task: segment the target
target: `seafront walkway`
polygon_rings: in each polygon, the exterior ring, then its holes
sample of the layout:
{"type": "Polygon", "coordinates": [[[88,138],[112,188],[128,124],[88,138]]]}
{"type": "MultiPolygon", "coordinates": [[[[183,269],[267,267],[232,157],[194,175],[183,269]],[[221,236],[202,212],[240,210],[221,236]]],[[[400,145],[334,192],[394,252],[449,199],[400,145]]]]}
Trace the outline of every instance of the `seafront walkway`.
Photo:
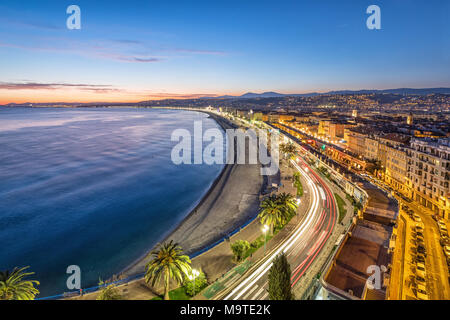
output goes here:
{"type": "MultiPolygon", "coordinates": [[[[262,235],[262,226],[258,218],[257,218],[231,237],[228,241],[224,241],[198,256],[192,259],[192,267],[205,273],[209,282],[211,285],[196,296],[194,299],[209,299],[213,297],[215,289],[219,290],[222,286],[237,278],[242,274],[254,263],[264,256],[264,247],[260,248],[250,257],[243,263],[237,265],[233,260],[233,254],[229,245],[237,240],[245,240],[252,242],[262,235]]],[[[144,279],[139,279],[117,286],[117,288],[124,299],[137,300],[149,300],[163,293],[161,285],[153,288],[145,283],[144,279]]],[[[309,206],[309,198],[308,191],[306,190],[299,207],[297,216],[292,218],[290,222],[271,239],[267,244],[266,250],[269,251],[280,243],[293,229],[301,220],[302,217],[306,212],[309,206]]],[[[287,160],[280,168],[281,183],[282,185],[277,192],[285,192],[295,195],[296,190],[292,185],[293,168],[287,166],[287,160]]],[[[89,300],[96,299],[98,292],[94,292],[79,296],[70,298],[75,299],[89,300]]],[[[176,288],[177,284],[172,281],[171,288],[176,288]]]]}

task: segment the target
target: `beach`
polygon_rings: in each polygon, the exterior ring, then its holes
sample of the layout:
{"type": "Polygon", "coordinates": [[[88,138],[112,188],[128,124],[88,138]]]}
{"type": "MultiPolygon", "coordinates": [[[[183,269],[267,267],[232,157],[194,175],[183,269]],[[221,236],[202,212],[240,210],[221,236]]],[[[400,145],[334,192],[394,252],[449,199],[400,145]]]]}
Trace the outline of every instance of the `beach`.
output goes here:
{"type": "MultiPolygon", "coordinates": [[[[172,240],[180,244],[186,254],[192,255],[220,240],[256,216],[259,208],[259,196],[263,186],[264,180],[260,172],[260,164],[227,164],[195,208],[186,217],[163,241],[168,241],[172,240]]],[[[150,258],[146,255],[135,262],[121,274],[126,277],[142,273],[150,258]]],[[[212,114],[208,113],[223,129],[234,128],[234,125],[226,120],[212,114]]]]}

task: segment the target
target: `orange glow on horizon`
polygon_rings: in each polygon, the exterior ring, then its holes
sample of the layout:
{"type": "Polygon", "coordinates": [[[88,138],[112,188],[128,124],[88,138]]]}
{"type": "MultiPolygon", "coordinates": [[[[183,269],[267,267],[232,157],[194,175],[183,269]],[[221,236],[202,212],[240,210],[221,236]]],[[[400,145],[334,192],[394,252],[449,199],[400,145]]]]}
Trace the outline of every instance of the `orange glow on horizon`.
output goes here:
{"type": "Polygon", "coordinates": [[[161,93],[145,91],[131,91],[116,89],[92,91],[72,88],[70,89],[65,88],[63,89],[38,89],[28,90],[30,89],[14,90],[0,89],[0,105],[12,103],[20,104],[27,103],[94,103],[98,102],[113,103],[136,103],[141,101],[152,100],[177,99],[191,99],[205,97],[211,97],[218,96],[218,94],[208,94],[170,93],[161,93]]]}

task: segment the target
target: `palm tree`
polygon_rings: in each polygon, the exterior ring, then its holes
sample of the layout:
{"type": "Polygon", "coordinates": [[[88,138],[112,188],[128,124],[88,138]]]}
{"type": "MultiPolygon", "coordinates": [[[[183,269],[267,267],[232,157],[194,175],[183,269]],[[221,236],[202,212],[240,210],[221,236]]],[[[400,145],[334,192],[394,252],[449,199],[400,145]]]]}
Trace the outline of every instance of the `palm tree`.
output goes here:
{"type": "Polygon", "coordinates": [[[264,198],[260,206],[262,209],[258,215],[260,219],[262,224],[268,225],[270,228],[270,234],[273,235],[273,230],[274,226],[280,225],[286,220],[284,216],[286,212],[280,204],[276,195],[271,195],[265,198],[264,198]]]}
{"type": "Polygon", "coordinates": [[[280,145],[280,149],[284,154],[288,156],[289,159],[296,151],[296,148],[294,144],[292,143],[281,143],[280,145]]]}
{"type": "Polygon", "coordinates": [[[190,266],[191,260],[187,255],[182,255],[182,250],[178,243],[174,243],[172,240],[167,243],[159,244],[158,248],[150,254],[154,257],[146,266],[145,280],[148,284],[152,280],[152,286],[154,286],[156,282],[160,282],[161,278],[164,278],[164,300],[169,300],[169,282],[171,278],[175,279],[180,284],[182,284],[185,278],[192,271],[190,266]]]}
{"type": "Polygon", "coordinates": [[[278,195],[277,200],[282,209],[285,212],[284,217],[288,219],[296,214],[298,205],[294,196],[288,193],[282,193],[278,195]]]}
{"type": "Polygon", "coordinates": [[[0,300],[33,300],[39,292],[33,285],[40,285],[39,281],[33,280],[24,280],[24,278],[30,275],[34,275],[34,272],[24,272],[29,266],[21,268],[14,268],[12,272],[6,271],[0,271],[0,300]]]}

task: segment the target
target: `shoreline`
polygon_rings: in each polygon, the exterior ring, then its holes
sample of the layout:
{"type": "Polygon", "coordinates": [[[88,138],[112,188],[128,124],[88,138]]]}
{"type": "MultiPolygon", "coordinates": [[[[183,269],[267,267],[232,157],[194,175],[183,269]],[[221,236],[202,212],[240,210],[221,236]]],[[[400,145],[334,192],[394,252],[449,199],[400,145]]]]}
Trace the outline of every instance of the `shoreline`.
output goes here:
{"type": "MultiPolygon", "coordinates": [[[[232,233],[255,218],[259,205],[259,196],[264,185],[263,177],[259,173],[259,165],[241,165],[235,163],[231,164],[225,164],[222,170],[196,205],[176,226],[163,237],[161,243],[171,240],[180,244],[183,249],[183,253],[188,255],[192,258],[201,254],[215,246],[232,233]],[[247,180],[239,178],[243,174],[249,177],[248,183],[241,183],[247,180]],[[241,205],[241,201],[250,202],[249,206],[241,205]]],[[[124,269],[119,275],[127,277],[140,275],[145,271],[145,266],[148,261],[148,255],[157,245],[153,245],[147,252],[124,269]]],[[[237,127],[228,120],[206,111],[198,111],[206,114],[218,124],[224,130],[237,127]]]]}

